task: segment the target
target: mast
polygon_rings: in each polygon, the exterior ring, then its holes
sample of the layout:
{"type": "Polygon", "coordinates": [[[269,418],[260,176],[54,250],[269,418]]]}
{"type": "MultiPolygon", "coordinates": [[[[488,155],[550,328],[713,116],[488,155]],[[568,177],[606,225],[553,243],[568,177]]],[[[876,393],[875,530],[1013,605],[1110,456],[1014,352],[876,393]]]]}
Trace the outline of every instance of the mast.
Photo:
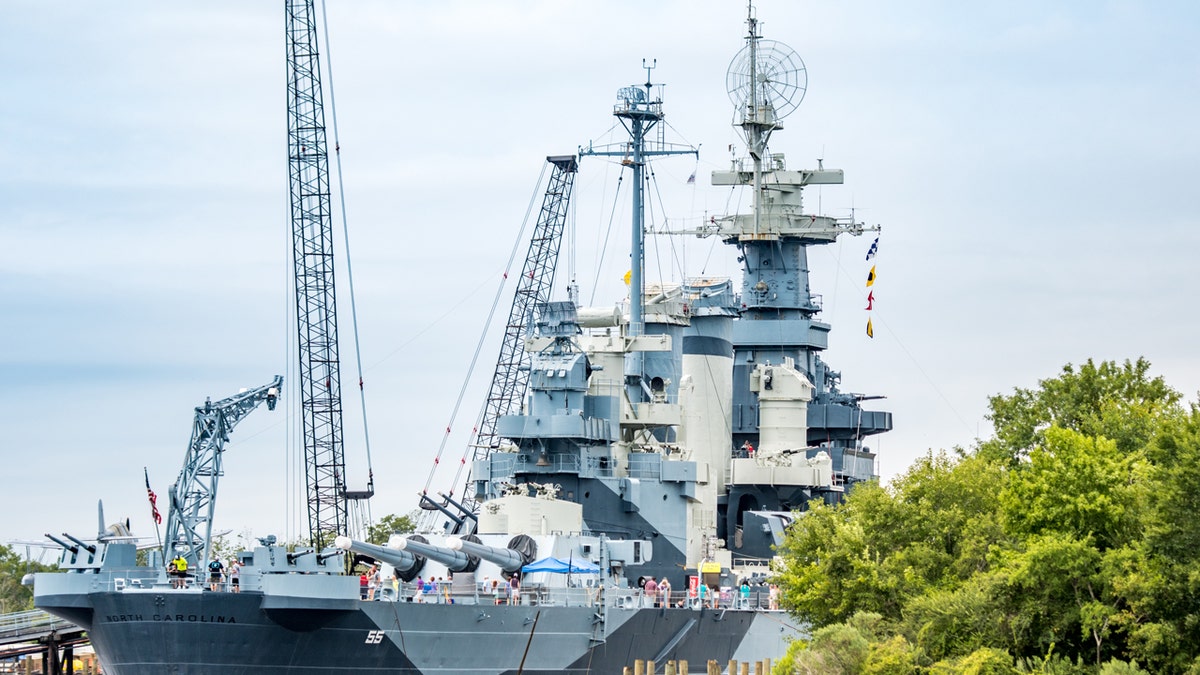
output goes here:
{"type": "Polygon", "coordinates": [[[809,407],[808,444],[829,449],[840,481],[866,480],[873,475],[873,454],[861,444],[864,438],[892,429],[891,413],[862,410],[860,396],[838,391],[840,376],[819,356],[827,347],[831,326],[818,320],[822,298],[810,292],[808,248],[832,243],[842,234],[857,236],[880,227],[805,211],[802,191],[807,187],[844,184],[843,171],[825,168],[819,159],[817,169],[787,170],[782,154],[772,153],[767,146],[773,132],[782,129],[781,120],[796,110],[807,89],[807,71],[800,57],[787,45],[762,38],[753,6],[748,7],[746,45],[731,63],[727,77],[728,90],[739,114],[737,125],[744,136],[749,162],[736,158],[730,171],[713,172],[713,185],[752,188],[753,211],[721,218],[712,232],[737,249],[743,265],[740,319],[735,328],[733,445],[760,440],[760,397],[750,390],[750,376],[756,365],[778,365],[790,358],[815,389],[809,407]]]}
{"type": "Polygon", "coordinates": [[[309,537],[312,545],[320,547],[348,529],[336,309],[329,169],[314,6],[313,0],[287,0],[288,142],[291,214],[296,291],[301,415],[303,422],[309,537]]]}
{"type": "MultiPolygon", "coordinates": [[[[655,98],[649,72],[656,66],[656,60],[648,64],[644,58],[642,66],[646,71],[646,82],[642,85],[635,85],[619,89],[613,115],[619,119],[629,135],[629,141],[613,151],[590,147],[581,150],[580,155],[609,156],[621,156],[623,165],[629,167],[633,175],[633,188],[631,225],[630,310],[628,334],[631,338],[644,334],[644,254],[645,248],[644,199],[645,168],[649,157],[686,154],[698,155],[698,151],[693,148],[674,147],[660,140],[654,147],[647,147],[647,133],[665,118],[661,96],[655,98]]],[[[640,380],[643,374],[643,367],[636,367],[636,372],[629,373],[640,380]]],[[[640,387],[631,387],[631,391],[640,391],[640,387]]]]}

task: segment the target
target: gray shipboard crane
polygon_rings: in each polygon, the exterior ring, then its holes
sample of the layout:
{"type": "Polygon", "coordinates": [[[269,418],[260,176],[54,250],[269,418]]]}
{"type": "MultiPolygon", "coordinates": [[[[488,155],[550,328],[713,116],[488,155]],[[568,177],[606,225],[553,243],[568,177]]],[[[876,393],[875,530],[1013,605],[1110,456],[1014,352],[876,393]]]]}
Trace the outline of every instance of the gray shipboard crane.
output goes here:
{"type": "Polygon", "coordinates": [[[274,409],[282,390],[283,376],[278,376],[270,383],[215,402],[207,400],[204,405],[196,407],[191,439],[179,477],[169,490],[169,509],[163,547],[164,560],[169,561],[180,555],[187,560],[189,568],[196,569],[208,560],[211,547],[212,523],[219,480],[223,473],[223,456],[224,448],[234,427],[251,412],[265,402],[270,410],[274,409]]]}

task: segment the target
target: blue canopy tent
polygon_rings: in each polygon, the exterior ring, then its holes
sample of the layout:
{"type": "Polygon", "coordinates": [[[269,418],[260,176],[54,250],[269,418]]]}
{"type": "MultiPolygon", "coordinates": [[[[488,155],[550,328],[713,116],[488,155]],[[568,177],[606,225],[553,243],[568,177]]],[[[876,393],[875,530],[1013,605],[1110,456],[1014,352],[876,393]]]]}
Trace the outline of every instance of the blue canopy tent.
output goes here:
{"type": "Polygon", "coordinates": [[[567,561],[552,557],[547,557],[525,565],[522,569],[522,573],[547,572],[563,574],[600,574],[599,566],[584,560],[575,560],[567,561]]]}

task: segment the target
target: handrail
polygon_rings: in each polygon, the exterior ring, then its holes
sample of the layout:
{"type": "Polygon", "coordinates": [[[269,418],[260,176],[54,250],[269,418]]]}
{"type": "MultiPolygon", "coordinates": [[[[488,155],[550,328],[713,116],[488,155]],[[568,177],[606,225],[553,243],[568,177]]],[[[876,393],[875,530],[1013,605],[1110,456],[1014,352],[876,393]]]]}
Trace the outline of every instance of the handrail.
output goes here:
{"type": "Polygon", "coordinates": [[[0,637],[15,637],[29,632],[50,630],[75,626],[70,622],[37,609],[5,614],[0,615],[0,637]]]}

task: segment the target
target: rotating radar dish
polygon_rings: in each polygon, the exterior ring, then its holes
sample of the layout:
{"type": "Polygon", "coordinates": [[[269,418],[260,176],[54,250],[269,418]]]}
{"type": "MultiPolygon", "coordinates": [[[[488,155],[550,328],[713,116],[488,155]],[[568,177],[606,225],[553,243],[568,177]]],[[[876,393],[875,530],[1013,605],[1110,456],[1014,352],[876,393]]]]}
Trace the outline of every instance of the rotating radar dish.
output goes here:
{"type": "Polygon", "coordinates": [[[774,110],[774,118],[782,119],[795,110],[803,99],[807,85],[807,73],[805,65],[797,53],[785,44],[770,40],[758,40],[754,48],[756,67],[752,61],[751,45],[747,45],[733,58],[727,73],[727,88],[731,100],[737,108],[752,118],[756,116],[751,108],[751,86],[757,90],[755,98],[756,108],[768,105],[774,110]],[[751,77],[756,69],[757,77],[751,77]]]}

